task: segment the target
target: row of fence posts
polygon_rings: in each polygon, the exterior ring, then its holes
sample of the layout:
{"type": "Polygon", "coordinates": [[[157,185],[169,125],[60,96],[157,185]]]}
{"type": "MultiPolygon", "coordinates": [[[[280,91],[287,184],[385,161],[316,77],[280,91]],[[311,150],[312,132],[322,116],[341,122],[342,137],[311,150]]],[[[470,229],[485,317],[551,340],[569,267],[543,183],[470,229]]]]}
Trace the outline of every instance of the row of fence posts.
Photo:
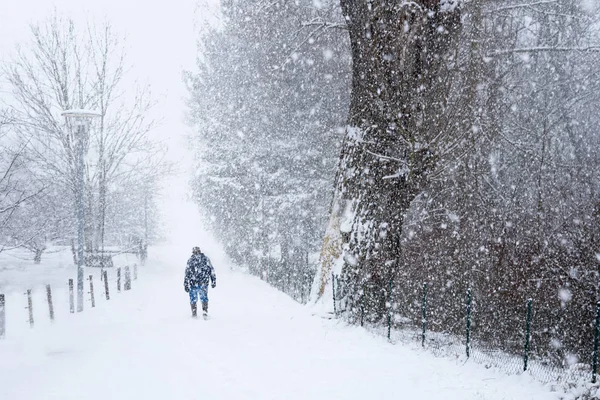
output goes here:
{"type": "MultiPolygon", "coordinates": [[[[524,333],[523,364],[523,371],[527,371],[529,367],[529,362],[531,338],[531,328],[533,308],[533,299],[529,298],[526,302],[526,319],[524,333]]],[[[592,357],[592,383],[597,383],[598,363],[600,355],[600,300],[596,304],[596,313],[594,335],[594,341],[592,357]]],[[[470,287],[466,293],[465,311],[466,321],[466,332],[465,349],[466,357],[470,359],[471,353],[471,327],[472,295],[470,287]]],[[[427,327],[427,283],[423,283],[422,292],[421,328],[421,345],[425,348],[427,327]]],[[[386,304],[387,310],[387,339],[391,340],[392,316],[392,280],[390,280],[388,290],[388,299],[386,304]]],[[[334,315],[338,316],[337,302],[342,299],[338,297],[339,288],[335,286],[339,284],[339,278],[332,273],[332,289],[333,297],[334,315]]],[[[363,283],[360,301],[360,325],[364,327],[366,286],[363,283]]]]}
{"type": "MultiPolygon", "coordinates": [[[[6,337],[6,298],[4,294],[0,294],[0,340],[6,337]]],[[[25,294],[27,297],[27,307],[25,307],[28,311],[28,321],[31,328],[34,328],[33,300],[32,295],[32,289],[28,289],[25,294]]],[[[48,306],[49,318],[54,323],[55,316],[51,286],[46,284],[46,297],[48,306]]],[[[71,314],[75,313],[74,279],[68,279],[69,303],[69,308],[71,314]]],[[[131,290],[131,282],[132,278],[131,271],[129,266],[124,266],[124,280],[123,289],[126,291],[131,290]]],[[[101,278],[104,282],[105,300],[110,300],[108,277],[108,272],[105,270],[101,272],[101,278]]],[[[90,290],[88,293],[90,296],[91,307],[94,308],[96,304],[94,290],[93,275],[89,275],[89,284],[90,290]]],[[[121,293],[121,267],[117,268],[117,291],[121,293]]],[[[133,279],[136,280],[138,276],[137,265],[133,265],[133,279]]]]}

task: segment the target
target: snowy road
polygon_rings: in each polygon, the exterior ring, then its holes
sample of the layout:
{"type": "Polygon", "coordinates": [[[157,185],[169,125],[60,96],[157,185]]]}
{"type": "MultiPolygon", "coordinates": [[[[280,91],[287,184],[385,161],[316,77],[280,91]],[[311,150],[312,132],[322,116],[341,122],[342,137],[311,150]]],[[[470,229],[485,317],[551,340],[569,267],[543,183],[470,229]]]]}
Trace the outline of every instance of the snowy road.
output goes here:
{"type": "Polygon", "coordinates": [[[176,266],[155,268],[146,272],[131,292],[116,294],[110,302],[100,301],[97,307],[82,314],[70,316],[45,329],[36,329],[0,342],[0,399],[104,399],[237,399],[443,399],[447,400],[552,399],[557,398],[524,377],[508,377],[475,365],[462,365],[398,345],[393,345],[362,330],[312,316],[309,311],[255,278],[217,268],[218,288],[210,292],[212,320],[191,320],[185,294],[182,290],[182,270],[176,266]]]}

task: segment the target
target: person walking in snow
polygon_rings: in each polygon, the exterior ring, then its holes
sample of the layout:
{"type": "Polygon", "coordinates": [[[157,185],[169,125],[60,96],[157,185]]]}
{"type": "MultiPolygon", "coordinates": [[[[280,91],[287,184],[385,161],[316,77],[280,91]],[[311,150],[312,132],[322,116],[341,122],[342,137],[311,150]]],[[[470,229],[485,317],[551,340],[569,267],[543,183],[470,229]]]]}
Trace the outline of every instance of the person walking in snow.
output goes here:
{"type": "Polygon", "coordinates": [[[208,257],[202,253],[199,247],[194,247],[192,251],[192,255],[187,262],[187,266],[185,271],[184,286],[184,290],[189,294],[192,313],[193,318],[197,316],[197,303],[199,297],[201,299],[203,315],[205,318],[208,314],[208,285],[210,280],[212,288],[216,288],[216,277],[214,269],[208,257]]]}

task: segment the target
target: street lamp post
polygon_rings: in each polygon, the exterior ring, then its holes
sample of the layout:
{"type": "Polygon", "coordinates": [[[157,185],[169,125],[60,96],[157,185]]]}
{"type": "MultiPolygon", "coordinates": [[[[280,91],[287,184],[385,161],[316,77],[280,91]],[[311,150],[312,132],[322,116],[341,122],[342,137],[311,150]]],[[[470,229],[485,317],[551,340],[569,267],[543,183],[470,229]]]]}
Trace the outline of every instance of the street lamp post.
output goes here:
{"type": "Polygon", "coordinates": [[[77,217],[77,234],[78,238],[77,257],[77,312],[83,311],[84,297],[84,241],[85,219],[84,215],[85,211],[84,198],[84,177],[85,163],[84,159],[85,153],[85,141],[89,131],[89,127],[93,118],[102,116],[94,111],[79,109],[73,110],[65,110],[62,114],[67,120],[71,121],[76,130],[77,144],[77,190],[76,195],[77,217]]]}

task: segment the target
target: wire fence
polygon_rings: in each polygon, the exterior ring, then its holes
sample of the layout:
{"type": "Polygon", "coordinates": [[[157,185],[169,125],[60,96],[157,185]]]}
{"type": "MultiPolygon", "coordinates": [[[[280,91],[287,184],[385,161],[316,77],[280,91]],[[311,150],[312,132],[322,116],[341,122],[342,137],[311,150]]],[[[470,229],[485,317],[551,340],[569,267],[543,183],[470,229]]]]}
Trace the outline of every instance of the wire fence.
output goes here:
{"type": "Polygon", "coordinates": [[[426,283],[420,284],[420,293],[415,293],[419,286],[395,288],[390,280],[386,305],[387,313],[383,320],[373,321],[370,315],[365,315],[365,299],[369,288],[364,285],[357,309],[349,310],[347,302],[346,284],[337,276],[332,274],[333,309],[336,317],[344,317],[388,337],[391,341],[418,345],[438,356],[476,362],[488,368],[495,368],[510,374],[528,374],[541,383],[567,388],[587,383],[596,383],[599,353],[600,315],[600,301],[596,305],[596,317],[594,321],[580,321],[595,325],[593,339],[586,345],[589,349],[589,359],[580,361],[559,343],[555,343],[557,352],[565,357],[543,357],[549,351],[541,346],[541,338],[550,334],[546,330],[538,331],[536,325],[536,305],[532,299],[527,299],[522,308],[522,317],[520,321],[512,321],[511,329],[516,333],[508,337],[496,334],[496,327],[504,317],[495,312],[493,307],[485,307],[486,299],[476,299],[471,289],[467,288],[463,299],[454,299],[460,303],[453,306],[462,308],[462,315],[447,319],[445,312],[451,306],[442,303],[446,298],[426,283]],[[411,296],[404,296],[405,290],[412,290],[411,296]]]}
{"type": "MultiPolygon", "coordinates": [[[[340,277],[331,274],[333,316],[362,326],[378,334],[387,336],[391,342],[418,346],[440,357],[456,359],[463,362],[474,362],[488,368],[493,368],[508,374],[526,374],[553,389],[568,390],[575,387],[591,387],[597,380],[600,334],[600,302],[596,303],[595,320],[580,323],[594,325],[593,337],[581,346],[588,348],[588,357],[577,357],[569,352],[561,342],[553,343],[555,349],[549,351],[547,344],[550,332],[536,325],[537,309],[534,299],[526,299],[519,310],[510,318],[494,309],[492,299],[478,298],[470,288],[465,286],[463,298],[449,298],[442,288],[426,283],[405,282],[402,288],[396,287],[391,280],[386,291],[388,295],[386,303],[387,314],[382,318],[368,314],[365,300],[371,287],[363,285],[361,297],[357,305],[349,306],[347,286],[340,277]],[[511,335],[498,334],[511,330],[511,335]]],[[[293,266],[273,259],[256,260],[249,269],[250,273],[259,277],[277,289],[289,295],[298,302],[305,303],[309,300],[310,290],[315,273],[315,266],[306,260],[293,266]]]]}
{"type": "Polygon", "coordinates": [[[260,278],[278,290],[287,294],[299,303],[304,304],[309,301],[310,292],[316,269],[316,266],[309,261],[309,253],[304,253],[303,257],[295,259],[293,262],[286,262],[268,257],[262,258],[255,258],[250,261],[248,270],[251,274],[260,278]]]}

